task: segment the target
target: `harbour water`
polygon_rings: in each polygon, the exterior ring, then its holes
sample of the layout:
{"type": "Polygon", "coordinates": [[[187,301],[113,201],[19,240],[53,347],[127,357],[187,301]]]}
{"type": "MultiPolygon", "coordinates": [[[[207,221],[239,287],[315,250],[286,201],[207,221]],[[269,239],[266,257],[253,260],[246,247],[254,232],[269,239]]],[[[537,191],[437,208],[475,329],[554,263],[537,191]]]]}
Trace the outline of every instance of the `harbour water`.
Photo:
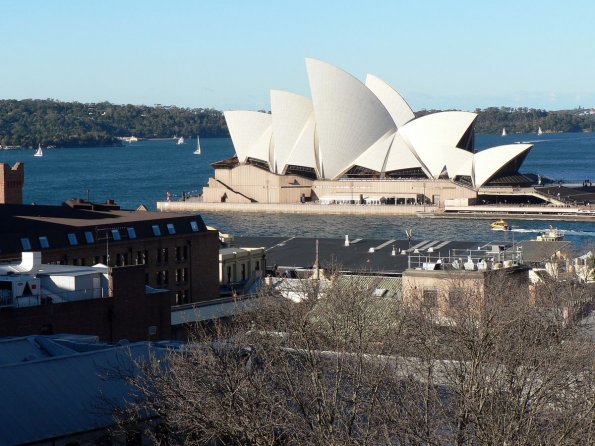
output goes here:
{"type": "MultiPolygon", "coordinates": [[[[133,143],[120,147],[66,149],[58,148],[44,150],[44,157],[34,157],[32,149],[0,150],[0,162],[13,164],[18,161],[24,162],[26,175],[24,198],[25,203],[59,204],[67,198],[78,197],[99,201],[113,198],[124,208],[134,209],[141,203],[154,210],[156,201],[164,200],[168,191],[175,200],[184,193],[198,194],[213,172],[210,163],[233,156],[234,150],[230,138],[201,139],[202,155],[193,155],[196,139],[186,140],[186,144],[177,145],[175,140],[150,140],[133,143]]],[[[412,228],[415,239],[472,240],[487,242],[534,238],[537,233],[550,225],[566,231],[566,238],[582,246],[595,240],[595,223],[544,221],[510,220],[514,230],[506,232],[491,231],[487,220],[423,219],[410,217],[356,216],[272,215],[210,213],[202,215],[206,222],[226,231],[240,235],[268,235],[318,237],[342,237],[346,234],[369,238],[405,238],[405,229],[412,228]]],[[[523,164],[521,171],[537,173],[551,178],[580,183],[586,179],[595,182],[595,133],[571,133],[567,134],[515,134],[504,137],[493,135],[476,135],[476,144],[479,149],[517,142],[530,142],[536,144],[523,164]]]]}

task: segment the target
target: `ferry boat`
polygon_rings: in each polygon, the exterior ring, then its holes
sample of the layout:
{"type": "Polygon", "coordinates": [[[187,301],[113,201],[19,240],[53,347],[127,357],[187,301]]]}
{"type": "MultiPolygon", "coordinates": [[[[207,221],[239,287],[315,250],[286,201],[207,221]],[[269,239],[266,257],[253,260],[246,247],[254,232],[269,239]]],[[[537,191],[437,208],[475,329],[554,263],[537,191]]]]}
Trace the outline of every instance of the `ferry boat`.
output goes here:
{"type": "Polygon", "coordinates": [[[493,230],[507,230],[509,229],[509,225],[508,224],[505,220],[501,219],[498,220],[494,222],[490,225],[493,230]]]}
{"type": "Polygon", "coordinates": [[[553,228],[550,224],[549,228],[544,231],[539,235],[536,238],[537,241],[561,241],[564,237],[564,232],[556,228],[553,228]]]}

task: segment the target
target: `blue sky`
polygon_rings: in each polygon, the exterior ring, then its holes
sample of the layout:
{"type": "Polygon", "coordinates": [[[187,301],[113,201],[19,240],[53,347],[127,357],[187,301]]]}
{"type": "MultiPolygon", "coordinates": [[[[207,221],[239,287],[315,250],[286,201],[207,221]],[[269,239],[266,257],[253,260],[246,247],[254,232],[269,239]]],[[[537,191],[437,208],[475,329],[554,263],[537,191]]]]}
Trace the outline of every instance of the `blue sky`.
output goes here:
{"type": "Polygon", "coordinates": [[[489,106],[527,106],[551,110],[595,106],[595,4],[592,0],[542,1],[516,0],[443,0],[371,0],[363,1],[341,0],[229,0],[0,0],[1,34],[0,99],[51,98],[68,101],[175,105],[185,107],[211,107],[219,109],[269,109],[269,89],[279,89],[309,95],[304,57],[312,57],[335,64],[363,80],[368,72],[378,75],[402,94],[414,110],[425,108],[472,110],[489,106]]]}

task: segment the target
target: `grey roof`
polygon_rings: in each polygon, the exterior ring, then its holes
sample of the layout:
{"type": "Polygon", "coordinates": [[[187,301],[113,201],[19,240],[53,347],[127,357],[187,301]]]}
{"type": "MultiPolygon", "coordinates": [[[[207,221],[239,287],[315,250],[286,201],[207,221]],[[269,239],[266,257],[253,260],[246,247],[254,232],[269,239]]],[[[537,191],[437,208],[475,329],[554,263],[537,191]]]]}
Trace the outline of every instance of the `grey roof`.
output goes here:
{"type": "Polygon", "coordinates": [[[147,358],[151,350],[159,355],[164,354],[166,346],[175,348],[176,344],[150,344],[146,342],[125,345],[111,345],[57,336],[31,336],[23,338],[10,338],[0,342],[0,356],[3,360],[0,370],[0,445],[12,445],[62,437],[110,426],[113,422],[108,403],[122,405],[131,388],[128,383],[113,372],[125,370],[129,372],[134,369],[133,359],[147,358]]]}
{"type": "Polygon", "coordinates": [[[572,246],[571,242],[565,241],[541,241],[530,240],[519,242],[521,248],[523,261],[529,263],[540,263],[550,259],[560,251],[569,251],[572,246]]]}
{"type": "MultiPolygon", "coordinates": [[[[345,246],[345,239],[320,238],[246,237],[236,237],[235,244],[241,247],[264,247],[266,251],[266,261],[268,269],[273,266],[295,268],[310,268],[314,265],[316,257],[316,241],[318,240],[319,259],[321,267],[327,268],[333,266],[342,271],[357,272],[366,272],[378,274],[395,274],[402,273],[408,266],[408,256],[399,254],[399,251],[408,250],[409,246],[408,240],[387,240],[351,238],[349,246],[345,246]],[[391,255],[393,246],[396,252],[395,256],[391,255]],[[374,252],[370,254],[369,249],[374,247],[374,252]]],[[[442,255],[446,257],[451,249],[474,249],[485,243],[427,239],[429,240],[411,240],[411,249],[418,247],[421,252],[426,252],[429,247],[434,250],[433,255],[442,255]]]]}

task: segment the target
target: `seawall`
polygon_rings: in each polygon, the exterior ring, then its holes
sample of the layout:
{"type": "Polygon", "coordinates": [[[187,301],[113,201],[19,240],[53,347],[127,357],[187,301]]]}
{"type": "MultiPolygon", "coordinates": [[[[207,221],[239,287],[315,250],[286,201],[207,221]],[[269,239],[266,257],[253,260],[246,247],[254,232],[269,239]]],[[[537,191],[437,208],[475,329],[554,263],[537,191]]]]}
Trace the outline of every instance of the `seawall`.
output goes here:
{"type": "Polygon", "coordinates": [[[595,212],[589,214],[583,213],[577,208],[518,207],[512,206],[503,206],[483,207],[476,209],[470,207],[447,212],[437,206],[427,205],[347,205],[334,204],[326,205],[308,203],[304,204],[226,203],[209,203],[190,200],[188,201],[161,201],[156,203],[157,210],[164,212],[207,212],[268,213],[275,213],[329,215],[376,215],[417,216],[421,218],[494,219],[502,218],[536,220],[559,220],[595,222],[595,212]]]}

